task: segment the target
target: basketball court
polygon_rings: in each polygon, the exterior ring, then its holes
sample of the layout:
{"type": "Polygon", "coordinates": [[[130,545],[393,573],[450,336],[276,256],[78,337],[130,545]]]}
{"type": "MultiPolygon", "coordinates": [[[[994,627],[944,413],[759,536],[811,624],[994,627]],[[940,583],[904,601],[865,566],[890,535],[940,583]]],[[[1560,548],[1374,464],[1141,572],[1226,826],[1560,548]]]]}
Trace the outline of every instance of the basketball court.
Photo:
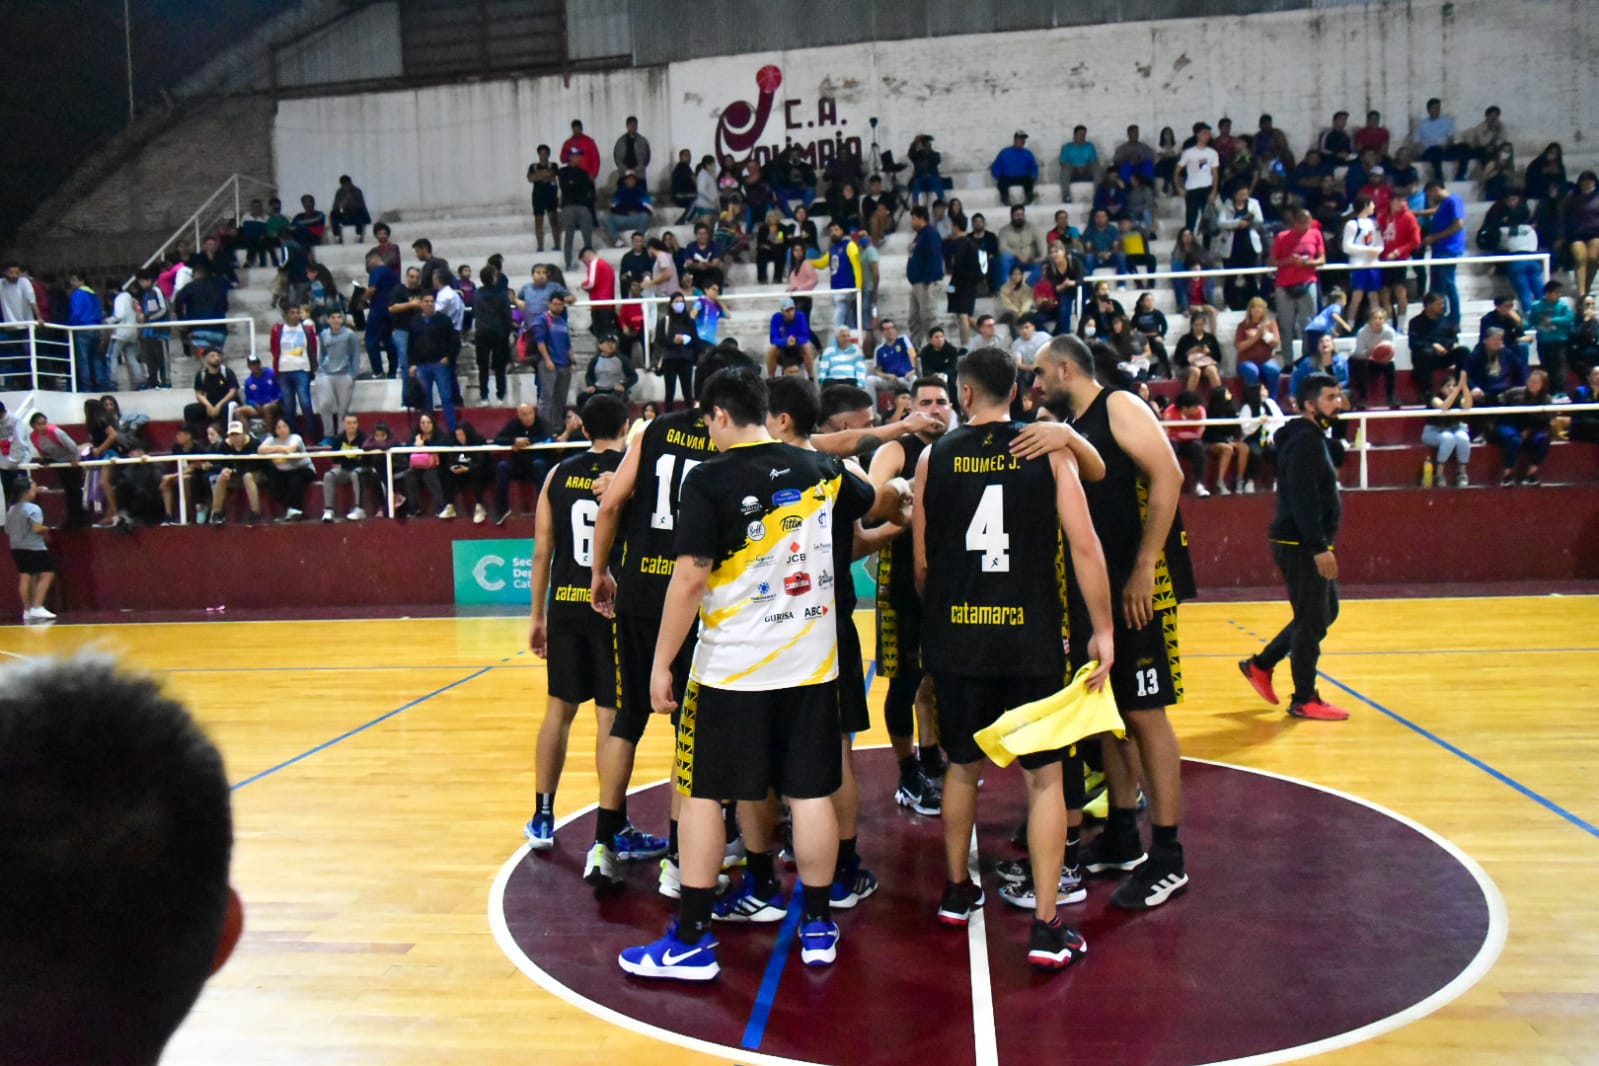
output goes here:
{"type": "MultiPolygon", "coordinates": [[[[654,864],[631,866],[623,890],[599,899],[577,876],[593,824],[592,717],[579,715],[557,804],[557,848],[536,857],[522,847],[546,677],[519,616],[394,618],[161,623],[0,629],[0,652],[21,657],[101,646],[161,675],[197,712],[222,747],[235,788],[235,883],[247,903],[245,939],[169,1048],[166,1063],[713,1062],[926,1063],[1317,1061],[1358,1063],[1599,1062],[1599,930],[1591,886],[1599,882],[1599,736],[1593,727],[1599,596],[1350,600],[1325,645],[1323,693],[1354,712],[1347,724],[1294,721],[1255,698],[1233,665],[1287,618],[1281,603],[1191,603],[1180,609],[1187,701],[1174,717],[1184,746],[1190,893],[1153,912],[1129,915],[1106,906],[1112,882],[1092,882],[1087,902],[1064,910],[1089,939],[1088,955],[1059,977],[1034,977],[1023,964],[1028,916],[999,903],[991,862],[1017,855],[1006,841],[1022,805],[1016,771],[987,771],[976,844],[990,905],[965,933],[933,921],[942,883],[938,823],[892,806],[893,767],[880,726],[857,738],[863,779],[861,854],[883,889],[841,918],[840,962],[823,973],[799,965],[792,926],[718,927],[723,977],[707,987],[640,984],[614,968],[618,949],[660,935],[670,905],[654,893],[654,864]]],[[[669,741],[663,720],[642,742],[631,813],[643,828],[664,831],[669,741]]],[[[870,655],[870,615],[857,616],[870,655]]]]}

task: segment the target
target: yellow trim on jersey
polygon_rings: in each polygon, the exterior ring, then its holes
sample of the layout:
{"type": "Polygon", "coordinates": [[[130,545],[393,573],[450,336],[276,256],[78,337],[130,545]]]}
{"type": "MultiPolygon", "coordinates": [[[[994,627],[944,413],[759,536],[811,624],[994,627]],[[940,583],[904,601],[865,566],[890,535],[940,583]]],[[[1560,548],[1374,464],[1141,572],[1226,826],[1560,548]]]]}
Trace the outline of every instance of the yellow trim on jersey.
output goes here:
{"type": "MultiPolygon", "coordinates": [[[[785,652],[789,651],[805,638],[816,625],[817,619],[812,619],[789,641],[746,669],[719,679],[701,679],[712,687],[726,687],[755,673],[764,667],[769,665],[785,652]]],[[[824,615],[822,620],[828,620],[830,624],[834,624],[824,615]]]]}
{"type": "Polygon", "coordinates": [[[836,673],[837,646],[835,641],[834,647],[817,671],[801,682],[801,685],[812,685],[822,683],[831,679],[836,673]]]}
{"type": "MultiPolygon", "coordinates": [[[[782,537],[781,519],[789,517],[809,518],[836,499],[840,491],[842,474],[803,490],[802,499],[797,503],[784,505],[766,515],[760,522],[766,531],[759,541],[746,540],[745,546],[716,565],[707,582],[708,589],[717,589],[742,577],[755,560],[767,551],[777,550],[782,537]],[[822,489],[823,496],[817,497],[816,488],[822,489]]],[[[736,609],[736,605],[715,613],[719,616],[736,609]]]]}

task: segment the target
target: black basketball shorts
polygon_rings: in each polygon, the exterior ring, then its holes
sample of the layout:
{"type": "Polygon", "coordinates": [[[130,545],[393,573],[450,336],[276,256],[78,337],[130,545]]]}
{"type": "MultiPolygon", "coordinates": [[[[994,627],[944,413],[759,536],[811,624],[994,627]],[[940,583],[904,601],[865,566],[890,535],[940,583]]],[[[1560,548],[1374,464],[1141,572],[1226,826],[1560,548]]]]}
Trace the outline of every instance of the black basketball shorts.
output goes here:
{"type": "Polygon", "coordinates": [[[552,697],[575,704],[593,700],[598,707],[615,708],[617,701],[618,671],[616,657],[615,624],[596,614],[593,622],[571,623],[552,622],[548,634],[548,690],[552,697]]]}
{"type": "MultiPolygon", "coordinates": [[[[973,737],[976,732],[993,724],[1004,712],[1059,692],[1064,686],[1060,676],[1008,677],[973,677],[933,672],[939,741],[953,764],[962,765],[982,760],[986,756],[973,737]]],[[[1024,769],[1033,770],[1061,760],[1062,750],[1023,755],[1018,760],[1024,769]]]]}
{"type": "Polygon", "coordinates": [[[864,668],[860,638],[854,619],[841,611],[837,622],[838,704],[842,731],[846,734],[864,732],[870,728],[870,717],[865,685],[864,668]]]}
{"type": "Polygon", "coordinates": [[[795,799],[825,798],[837,791],[842,782],[841,734],[836,682],[766,691],[740,691],[712,688],[690,681],[678,719],[674,779],[679,793],[694,798],[761,801],[774,789],[779,795],[795,799]]]}
{"type": "MultiPolygon", "coordinates": [[[[1183,684],[1179,647],[1176,609],[1157,612],[1150,623],[1139,630],[1118,623],[1114,636],[1115,659],[1110,672],[1110,684],[1120,712],[1161,709],[1182,702],[1183,684]]],[[[1071,648],[1071,664],[1074,672],[1087,661],[1087,643],[1073,641],[1071,648]]]]}
{"type": "MultiPolygon", "coordinates": [[[[660,619],[619,615],[615,619],[615,651],[619,689],[617,713],[611,735],[636,744],[642,736],[651,717],[650,683],[660,619]]],[[[682,705],[697,637],[696,630],[691,632],[673,662],[674,699],[682,705]]]]}

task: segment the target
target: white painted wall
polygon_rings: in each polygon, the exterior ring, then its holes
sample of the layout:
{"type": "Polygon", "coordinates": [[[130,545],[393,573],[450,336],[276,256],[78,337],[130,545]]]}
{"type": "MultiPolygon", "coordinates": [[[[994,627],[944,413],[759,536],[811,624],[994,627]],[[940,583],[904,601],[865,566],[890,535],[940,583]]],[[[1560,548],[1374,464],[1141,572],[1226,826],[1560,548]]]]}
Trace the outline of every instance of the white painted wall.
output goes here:
{"type": "Polygon", "coordinates": [[[699,156],[713,149],[719,117],[735,101],[758,102],[757,70],[772,64],[783,72],[758,145],[857,136],[870,143],[869,116],[881,117],[881,144],[900,155],[916,132],[933,133],[948,171],[982,170],[1020,125],[1047,166],[1078,121],[1107,153],[1128,123],[1138,123],[1151,144],[1162,124],[1183,131],[1196,120],[1232,115],[1237,132],[1252,130],[1259,113],[1269,110],[1297,153],[1340,107],[1358,124],[1368,106],[1381,110],[1395,136],[1408,133],[1427,96],[1440,95],[1463,129],[1479,120],[1484,106],[1499,103],[1524,159],[1550,139],[1583,156],[1599,131],[1598,33],[1590,0],[1411,0],[1390,1],[1275,14],[1107,25],[1050,31],[891,42],[695,60],[659,68],[573,76],[569,88],[553,77],[280,103],[275,141],[281,186],[288,201],[302,188],[327,196],[340,172],[354,173],[376,210],[526,203],[525,168],[539,139],[558,146],[572,117],[580,117],[607,155],[627,113],[637,114],[655,152],[654,185],[679,146],[699,156]]]}

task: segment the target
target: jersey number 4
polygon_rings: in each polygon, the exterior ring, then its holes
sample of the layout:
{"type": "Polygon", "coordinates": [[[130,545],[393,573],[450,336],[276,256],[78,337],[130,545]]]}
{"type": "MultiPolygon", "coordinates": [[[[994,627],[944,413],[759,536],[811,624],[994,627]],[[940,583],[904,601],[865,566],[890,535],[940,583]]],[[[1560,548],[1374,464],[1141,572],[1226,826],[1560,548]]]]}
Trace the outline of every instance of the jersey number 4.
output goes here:
{"type": "Polygon", "coordinates": [[[990,485],[985,488],[965,535],[966,550],[982,553],[981,571],[987,573],[1008,573],[1010,569],[1009,548],[1009,537],[1004,528],[1003,485],[990,485]]]}
{"type": "Polygon", "coordinates": [[[684,459],[680,475],[674,480],[673,476],[678,457],[671,454],[662,454],[655,463],[656,495],[655,505],[650,518],[651,528],[661,530],[673,530],[675,525],[675,506],[682,480],[701,460],[684,459]]]}

